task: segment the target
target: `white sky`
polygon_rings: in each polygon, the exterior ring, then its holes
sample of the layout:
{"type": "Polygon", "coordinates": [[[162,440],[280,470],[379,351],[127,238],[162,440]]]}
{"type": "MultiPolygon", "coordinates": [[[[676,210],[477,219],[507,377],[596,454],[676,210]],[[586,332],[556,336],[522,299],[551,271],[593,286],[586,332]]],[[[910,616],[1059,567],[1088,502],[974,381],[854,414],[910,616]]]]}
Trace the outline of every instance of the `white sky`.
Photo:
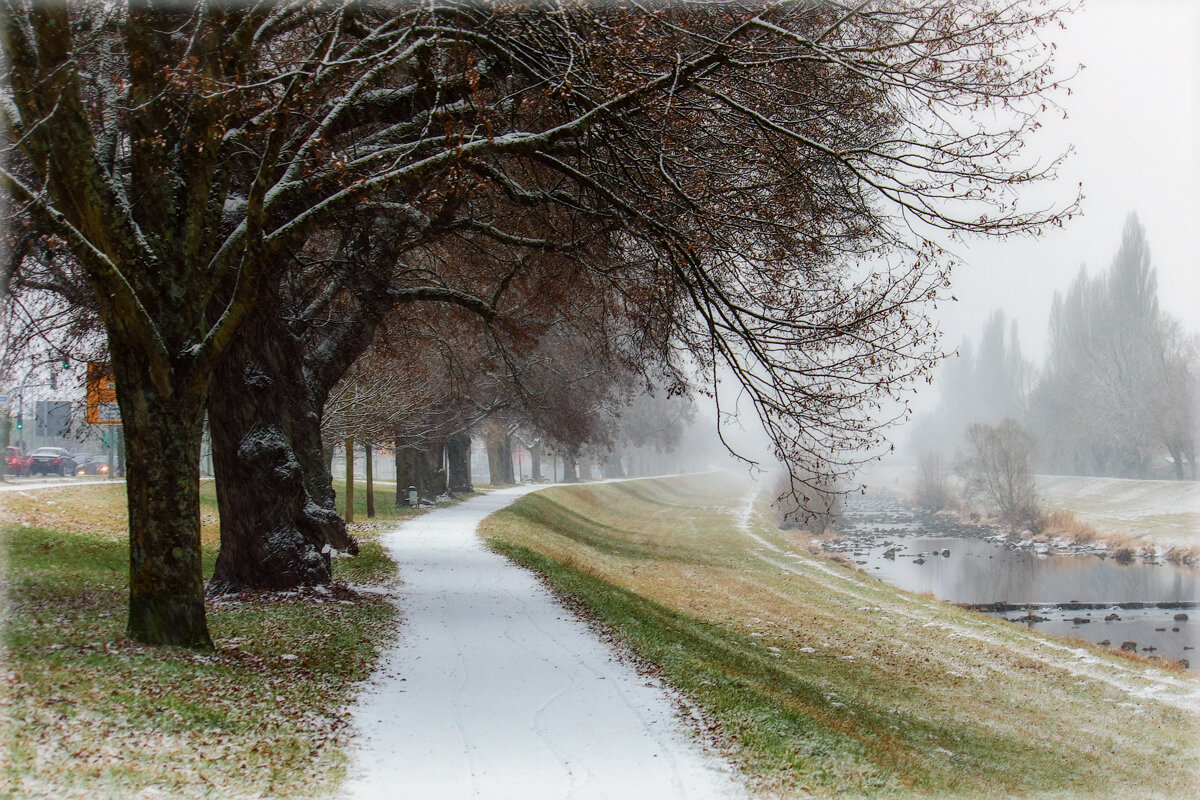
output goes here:
{"type": "MultiPolygon", "coordinates": [[[[1067,30],[1047,34],[1058,45],[1058,70],[1068,74],[1081,62],[1084,66],[1061,101],[1069,116],[1065,121],[1047,114],[1041,140],[1028,143],[1030,152],[1052,155],[1072,143],[1075,148],[1051,194],[1067,200],[1081,180],[1083,184],[1083,215],[1038,239],[975,242],[954,248],[966,262],[952,275],[953,293],[960,302],[941,305],[934,315],[945,333],[944,346],[953,350],[965,335],[977,339],[987,313],[998,307],[1019,320],[1022,346],[1027,356],[1039,362],[1043,355],[1050,304],[1055,290],[1065,290],[1083,262],[1092,274],[1107,269],[1117,249],[1126,216],[1134,210],[1145,228],[1158,278],[1161,308],[1184,321],[1192,332],[1200,332],[1200,13],[1200,0],[1090,0],[1084,9],[1067,18],[1067,30]]],[[[922,407],[932,398],[921,397],[922,407]]]]}

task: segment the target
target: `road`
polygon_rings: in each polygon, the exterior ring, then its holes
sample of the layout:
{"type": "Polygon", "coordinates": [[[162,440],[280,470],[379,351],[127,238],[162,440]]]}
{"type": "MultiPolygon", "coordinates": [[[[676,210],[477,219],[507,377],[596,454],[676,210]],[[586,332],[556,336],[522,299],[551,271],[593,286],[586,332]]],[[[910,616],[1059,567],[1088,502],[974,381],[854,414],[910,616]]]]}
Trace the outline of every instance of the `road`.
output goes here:
{"type": "Polygon", "coordinates": [[[640,675],[554,598],[531,574],[486,549],[475,533],[480,520],[531,490],[523,487],[490,493],[410,521],[392,532],[384,542],[400,565],[402,579],[400,637],[352,711],[355,736],[345,794],[350,798],[522,798],[692,798],[731,797],[743,794],[725,769],[703,752],[682,729],[670,697],[654,680],[640,675]]]}
{"type": "Polygon", "coordinates": [[[64,488],[94,484],[103,484],[124,483],[124,479],[108,478],[81,479],[72,477],[46,478],[23,477],[17,478],[10,476],[0,483],[0,492],[9,491],[19,491],[64,488]]]}

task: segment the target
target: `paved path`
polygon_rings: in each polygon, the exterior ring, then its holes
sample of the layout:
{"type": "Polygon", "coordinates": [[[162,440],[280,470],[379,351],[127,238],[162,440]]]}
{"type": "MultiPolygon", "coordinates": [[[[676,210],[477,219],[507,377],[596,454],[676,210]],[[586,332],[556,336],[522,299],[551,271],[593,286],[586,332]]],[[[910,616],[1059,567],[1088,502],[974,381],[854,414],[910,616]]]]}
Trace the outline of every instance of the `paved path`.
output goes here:
{"type": "Polygon", "coordinates": [[[528,573],[486,549],[475,535],[479,521],[531,490],[525,487],[494,492],[409,521],[384,540],[402,570],[401,638],[397,647],[384,655],[381,667],[353,710],[355,733],[345,794],[353,798],[519,798],[523,800],[581,798],[685,798],[732,797],[742,794],[731,778],[700,751],[678,724],[668,694],[625,664],[528,573]]]}

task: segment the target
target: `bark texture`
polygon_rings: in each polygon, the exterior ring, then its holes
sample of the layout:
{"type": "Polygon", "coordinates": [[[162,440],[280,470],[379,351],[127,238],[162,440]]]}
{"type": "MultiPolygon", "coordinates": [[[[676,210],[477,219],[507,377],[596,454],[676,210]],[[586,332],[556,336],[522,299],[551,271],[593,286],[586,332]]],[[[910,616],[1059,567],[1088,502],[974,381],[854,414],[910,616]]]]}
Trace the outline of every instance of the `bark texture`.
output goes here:
{"type": "Polygon", "coordinates": [[[395,503],[396,507],[410,506],[408,493],[410,487],[416,488],[417,482],[417,460],[420,452],[414,448],[405,446],[398,437],[394,446],[394,462],[396,477],[396,488],[395,503]]]}
{"type": "Polygon", "coordinates": [[[217,366],[209,409],[218,502],[221,518],[221,545],[209,593],[227,593],[253,588],[279,589],[328,583],[331,578],[327,545],[340,550],[358,552],[334,506],[335,497],[321,443],[319,406],[305,379],[303,344],[272,314],[261,314],[247,323],[217,366]]]}
{"type": "Polygon", "coordinates": [[[446,458],[448,474],[448,490],[452,493],[469,493],[473,491],[470,460],[471,452],[471,438],[469,433],[459,432],[448,437],[446,444],[446,458]]]}
{"type": "Polygon", "coordinates": [[[166,397],[133,377],[144,368],[135,352],[114,350],[114,375],[122,389],[119,400],[123,420],[131,435],[125,451],[130,542],[130,582],[128,636],[138,642],[204,648],[213,646],[206,627],[200,541],[199,462],[203,420],[203,398],[178,392],[166,397]]]}
{"type": "Polygon", "coordinates": [[[424,447],[397,445],[395,465],[397,473],[396,506],[408,506],[408,488],[415,487],[421,501],[433,501],[448,491],[447,474],[444,463],[445,443],[438,442],[424,447]]]}
{"type": "Polygon", "coordinates": [[[491,486],[510,485],[516,482],[513,467],[511,436],[498,425],[493,425],[484,433],[484,439],[487,451],[489,470],[489,482],[491,486]]]}

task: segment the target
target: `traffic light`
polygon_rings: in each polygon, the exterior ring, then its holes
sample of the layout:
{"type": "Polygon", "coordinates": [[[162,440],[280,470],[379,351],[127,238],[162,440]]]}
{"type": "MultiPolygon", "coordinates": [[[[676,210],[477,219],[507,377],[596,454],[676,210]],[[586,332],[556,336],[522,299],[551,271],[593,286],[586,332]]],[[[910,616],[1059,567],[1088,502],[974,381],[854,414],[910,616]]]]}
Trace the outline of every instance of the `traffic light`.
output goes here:
{"type": "Polygon", "coordinates": [[[61,363],[61,369],[66,370],[70,368],[70,363],[68,358],[63,357],[61,363]]]}
{"type": "Polygon", "coordinates": [[[18,412],[16,420],[16,430],[22,430],[24,426],[23,421],[23,416],[22,412],[18,412]]]}

